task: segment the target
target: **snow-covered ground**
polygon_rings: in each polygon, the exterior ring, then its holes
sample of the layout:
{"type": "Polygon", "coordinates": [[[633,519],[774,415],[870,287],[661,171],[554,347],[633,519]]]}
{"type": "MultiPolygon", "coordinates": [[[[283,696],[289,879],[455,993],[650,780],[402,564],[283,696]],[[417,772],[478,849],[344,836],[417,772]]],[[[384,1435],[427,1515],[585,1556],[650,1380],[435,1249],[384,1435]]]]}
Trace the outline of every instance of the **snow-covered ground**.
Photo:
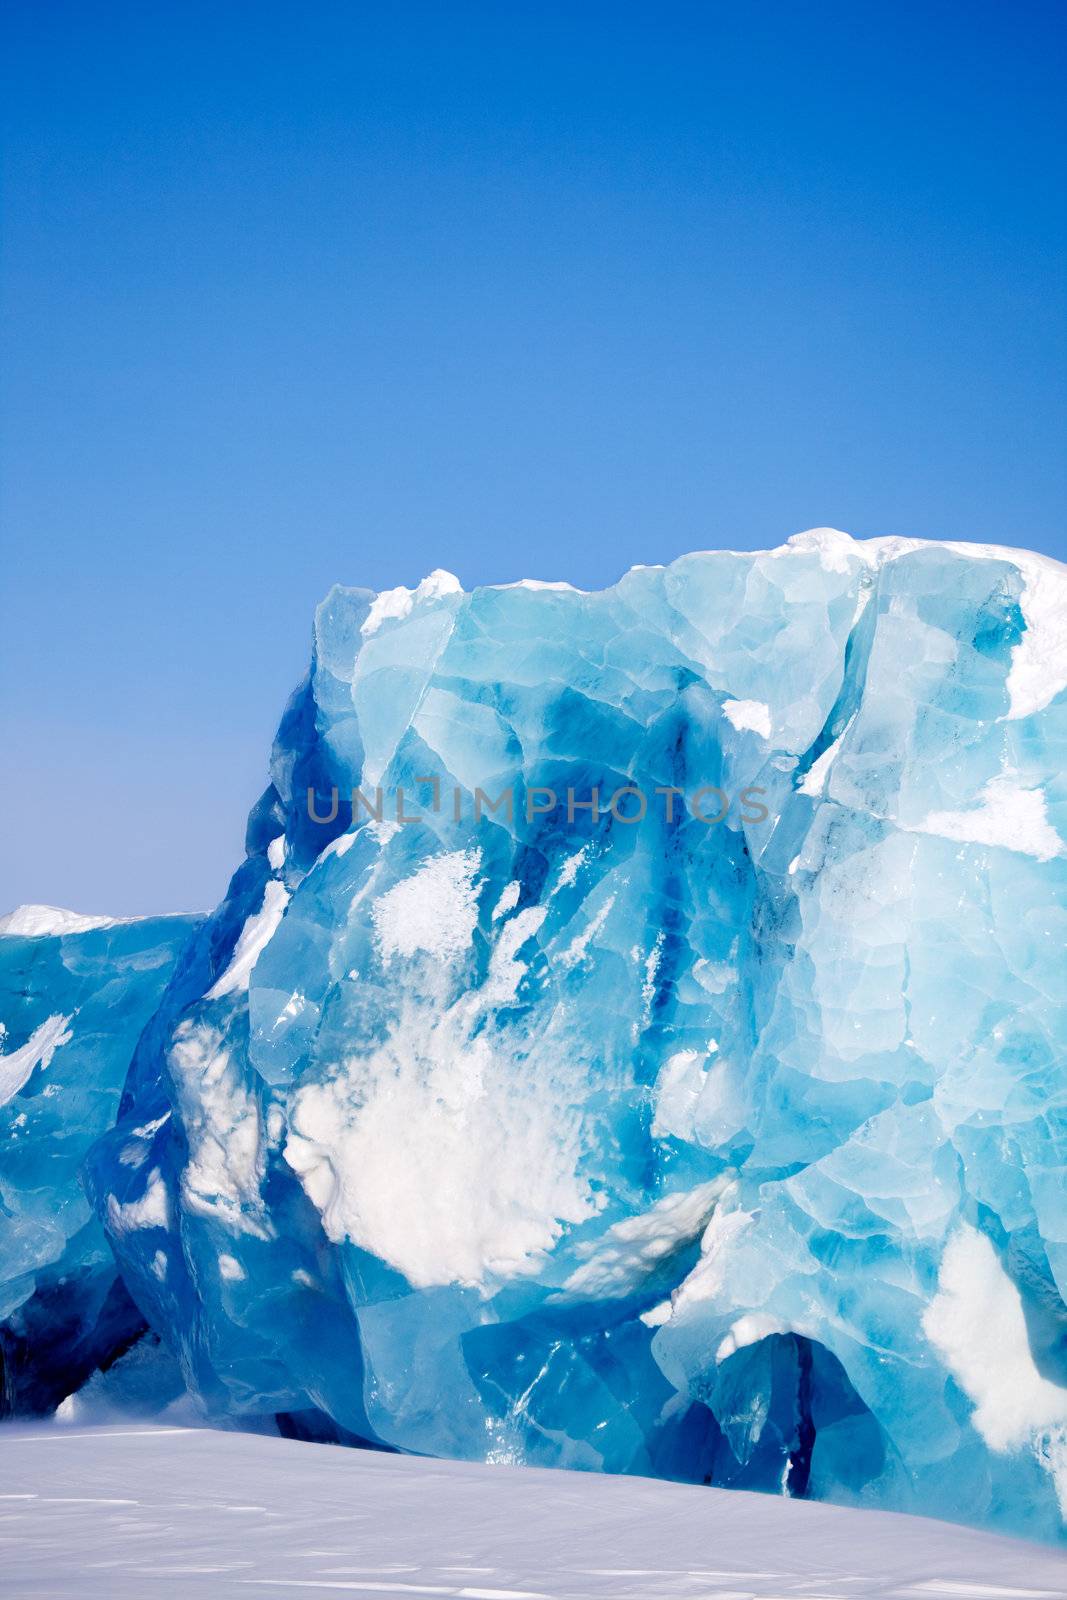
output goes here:
{"type": "Polygon", "coordinates": [[[917,1518],[643,1480],[391,1456],[234,1433],[150,1426],[81,1428],[11,1426],[0,1434],[0,1590],[8,1600],[30,1597],[167,1597],[340,1592],[369,1596],[463,1597],[467,1600],[607,1600],[868,1600],[948,1597],[975,1600],[1067,1595],[1067,1560],[1053,1550],[917,1518]]]}

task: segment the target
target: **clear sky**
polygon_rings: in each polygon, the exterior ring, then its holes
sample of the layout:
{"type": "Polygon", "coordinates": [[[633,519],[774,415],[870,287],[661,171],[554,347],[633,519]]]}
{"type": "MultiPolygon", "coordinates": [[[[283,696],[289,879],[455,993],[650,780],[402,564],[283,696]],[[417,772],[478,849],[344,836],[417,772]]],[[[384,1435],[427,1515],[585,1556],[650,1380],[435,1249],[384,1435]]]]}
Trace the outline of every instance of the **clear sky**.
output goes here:
{"type": "Polygon", "coordinates": [[[334,580],[385,588],[444,565],[469,585],[529,575],[600,587],[629,567],[709,546],[762,547],[807,526],[1021,544],[1066,557],[1065,38],[1064,0],[662,3],[267,0],[7,0],[3,15],[2,660],[5,715],[0,909],[28,899],[116,913],[212,906],[241,854],[245,813],[264,784],[269,742],[285,696],[305,668],[313,606],[334,580]]]}

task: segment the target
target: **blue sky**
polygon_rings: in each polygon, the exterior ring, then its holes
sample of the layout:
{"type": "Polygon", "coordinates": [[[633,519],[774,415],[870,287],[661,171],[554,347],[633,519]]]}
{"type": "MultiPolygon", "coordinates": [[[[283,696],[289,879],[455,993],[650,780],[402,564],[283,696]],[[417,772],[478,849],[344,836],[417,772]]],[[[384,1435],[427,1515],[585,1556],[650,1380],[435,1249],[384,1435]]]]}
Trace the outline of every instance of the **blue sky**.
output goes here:
{"type": "Polygon", "coordinates": [[[0,897],[124,913],[213,905],[242,849],[244,815],[263,785],[270,738],[286,693],[304,670],[313,605],[334,581],[389,587],[444,565],[469,585],[531,575],[599,587],[630,566],[709,546],[761,547],[806,526],[1021,544],[1067,557],[1067,306],[1065,302],[1065,8],[1062,3],[564,4],[132,3],[8,0],[3,20],[2,663],[6,723],[0,897]]]}

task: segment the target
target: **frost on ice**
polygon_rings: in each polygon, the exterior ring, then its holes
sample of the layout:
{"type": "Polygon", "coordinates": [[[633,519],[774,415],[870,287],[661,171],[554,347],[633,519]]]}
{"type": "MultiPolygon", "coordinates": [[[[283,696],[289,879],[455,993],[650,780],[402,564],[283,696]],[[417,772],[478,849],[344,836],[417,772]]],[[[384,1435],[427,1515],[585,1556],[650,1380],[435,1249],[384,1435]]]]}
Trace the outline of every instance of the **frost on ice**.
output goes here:
{"type": "MultiPolygon", "coordinates": [[[[134,1054],[119,1115],[90,1151],[85,1175],[126,1289],[209,1414],[432,1454],[639,1473],[936,1514],[1051,1538],[1061,1536],[1067,1406],[1067,1207],[1064,1200],[1067,900],[1067,573],[1053,563],[995,547],[870,541],[820,529],[767,554],[704,553],[632,572],[603,593],[529,584],[464,592],[446,573],[381,596],[337,587],[317,610],[311,671],[281,718],[269,788],[250,817],[247,855],[218,911],[192,939],[134,1054]],[[601,810],[527,807],[528,795],[610,795],[627,786],[650,798],[638,825],[601,810]],[[731,803],[717,824],[652,797],[708,789],[761,791],[765,820],[731,803]],[[474,805],[510,789],[512,809],[474,805]]],[[[84,1019],[58,982],[33,1024],[70,1015],[73,1040],[21,1092],[54,1078],[84,1019]]]]}

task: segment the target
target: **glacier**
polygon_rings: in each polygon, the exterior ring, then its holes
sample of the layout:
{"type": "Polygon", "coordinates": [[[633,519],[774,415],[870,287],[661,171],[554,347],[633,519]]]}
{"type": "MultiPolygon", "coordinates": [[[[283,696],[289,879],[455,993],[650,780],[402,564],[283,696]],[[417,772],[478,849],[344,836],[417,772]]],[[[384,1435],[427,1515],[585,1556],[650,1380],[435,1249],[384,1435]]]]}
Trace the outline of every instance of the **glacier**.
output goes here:
{"type": "Polygon", "coordinates": [[[160,1001],[132,1044],[116,1038],[106,1069],[125,1079],[120,1104],[88,1143],[81,1174],[123,1288],[209,1418],[432,1456],[636,1474],[919,1513],[1056,1541],[1067,1510],[1067,1208],[1064,1196],[1067,898],[1067,568],[1017,549],[896,539],[859,541],[823,528],[767,553],[706,552],[631,572],[601,593],[533,582],[466,591],[446,572],[384,594],[337,586],[316,611],[311,668],[281,717],[267,790],[249,816],[246,856],[215,914],[191,929],[160,1001]]]}

